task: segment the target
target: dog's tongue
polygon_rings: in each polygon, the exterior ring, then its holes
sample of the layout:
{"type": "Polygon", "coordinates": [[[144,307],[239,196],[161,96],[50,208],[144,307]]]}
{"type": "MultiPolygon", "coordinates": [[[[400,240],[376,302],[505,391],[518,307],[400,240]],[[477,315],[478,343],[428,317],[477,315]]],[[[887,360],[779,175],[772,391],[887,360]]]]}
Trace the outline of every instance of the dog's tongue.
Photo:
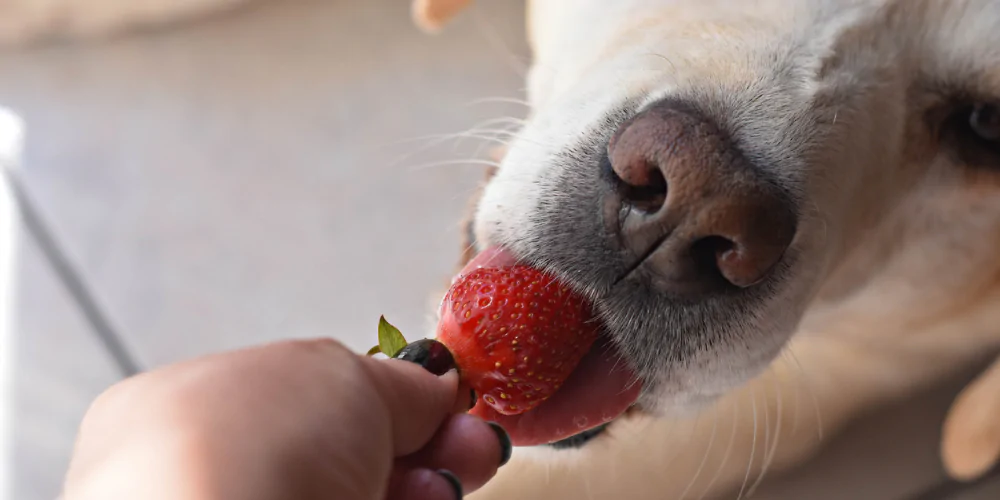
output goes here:
{"type": "Polygon", "coordinates": [[[515,445],[524,446],[550,443],[567,438],[615,419],[631,406],[639,396],[640,386],[630,371],[617,362],[617,354],[600,338],[570,377],[554,395],[533,410],[522,414],[510,416],[500,414],[480,401],[470,413],[498,423],[509,433],[515,445]]]}
{"type": "MultiPolygon", "coordinates": [[[[635,402],[639,395],[641,387],[633,373],[619,360],[618,355],[607,340],[600,337],[572,374],[554,395],[533,410],[522,414],[510,416],[500,414],[484,403],[478,403],[470,413],[501,424],[509,433],[514,444],[520,446],[527,446],[555,442],[608,422],[619,416],[635,402]]],[[[517,260],[510,254],[496,246],[479,254],[460,272],[459,277],[478,268],[505,267],[515,265],[517,260]]]]}

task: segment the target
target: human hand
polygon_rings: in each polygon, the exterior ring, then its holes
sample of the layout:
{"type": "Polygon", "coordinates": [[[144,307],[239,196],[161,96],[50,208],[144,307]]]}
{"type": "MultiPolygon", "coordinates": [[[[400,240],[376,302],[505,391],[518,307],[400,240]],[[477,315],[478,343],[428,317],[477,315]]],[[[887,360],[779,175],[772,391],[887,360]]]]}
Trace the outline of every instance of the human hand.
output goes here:
{"type": "Polygon", "coordinates": [[[252,499],[450,500],[482,486],[510,456],[510,443],[503,430],[465,413],[471,401],[454,370],[438,378],[411,362],[363,358],[332,340],[284,342],[206,357],[169,366],[128,379],[110,388],[95,401],[82,422],[65,489],[65,500],[134,498],[203,500],[252,499]]]}

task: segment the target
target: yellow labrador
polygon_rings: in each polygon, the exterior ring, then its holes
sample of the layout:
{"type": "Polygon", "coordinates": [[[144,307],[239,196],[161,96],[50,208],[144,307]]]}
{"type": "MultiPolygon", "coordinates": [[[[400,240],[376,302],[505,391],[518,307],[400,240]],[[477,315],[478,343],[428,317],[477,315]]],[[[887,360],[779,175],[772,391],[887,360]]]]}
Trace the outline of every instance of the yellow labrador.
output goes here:
{"type": "MultiPolygon", "coordinates": [[[[1000,337],[1000,2],[989,0],[531,0],[528,27],[534,58],[527,85],[531,112],[478,201],[470,228],[479,249],[503,247],[514,257],[549,269],[592,298],[606,323],[606,335],[643,389],[631,411],[602,427],[551,447],[522,448],[477,499],[668,499],[729,491],[761,473],[793,466],[817,451],[820,428],[831,432],[878,403],[907,395],[999,351],[1000,337]],[[711,425],[689,425],[692,413],[711,425]]],[[[1000,364],[999,360],[957,397],[944,428],[943,461],[954,478],[974,478],[991,468],[1000,456],[1000,364]]],[[[438,30],[467,0],[420,0],[413,5],[420,26],[438,30]]]]}

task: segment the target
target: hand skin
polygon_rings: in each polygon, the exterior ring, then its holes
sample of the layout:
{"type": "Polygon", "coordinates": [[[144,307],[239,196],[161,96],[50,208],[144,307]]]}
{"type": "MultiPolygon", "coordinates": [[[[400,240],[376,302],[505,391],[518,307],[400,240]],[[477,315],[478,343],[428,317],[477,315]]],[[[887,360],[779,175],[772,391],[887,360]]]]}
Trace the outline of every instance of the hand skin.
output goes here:
{"type": "Polygon", "coordinates": [[[497,435],[483,420],[462,413],[470,404],[468,390],[460,391],[454,370],[438,378],[413,363],[395,360],[378,360],[356,355],[334,340],[286,341],[202,358],[147,372],[114,385],[95,400],[81,425],[64,490],[64,500],[146,499],[151,500],[287,500],[449,500],[457,498],[450,484],[435,470],[450,469],[461,481],[466,492],[476,490],[496,473],[502,452],[497,435]]]}

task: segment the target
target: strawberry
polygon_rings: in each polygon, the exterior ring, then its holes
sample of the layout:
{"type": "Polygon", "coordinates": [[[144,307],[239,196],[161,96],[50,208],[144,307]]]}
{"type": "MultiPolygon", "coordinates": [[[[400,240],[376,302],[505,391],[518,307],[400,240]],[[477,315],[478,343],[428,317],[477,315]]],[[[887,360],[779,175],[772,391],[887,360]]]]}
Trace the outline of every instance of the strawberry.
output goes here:
{"type": "Polygon", "coordinates": [[[503,415],[514,415],[529,411],[556,392],[590,348],[597,335],[597,325],[586,302],[552,277],[538,270],[523,266],[500,268],[479,268],[458,279],[450,289],[442,304],[437,339],[450,349],[465,381],[475,390],[484,403],[503,415]]]}
{"type": "MultiPolygon", "coordinates": [[[[424,340],[406,345],[401,336],[397,338],[380,323],[380,339],[381,351],[388,355],[433,364],[439,372],[452,364],[457,365],[463,379],[478,395],[480,402],[505,415],[515,415],[529,411],[556,392],[590,348],[597,336],[597,328],[588,303],[552,277],[536,269],[522,266],[479,268],[457,279],[443,300],[436,341],[424,340]],[[448,349],[440,349],[440,343],[448,349]]],[[[370,353],[379,351],[377,346],[370,353]]]]}

